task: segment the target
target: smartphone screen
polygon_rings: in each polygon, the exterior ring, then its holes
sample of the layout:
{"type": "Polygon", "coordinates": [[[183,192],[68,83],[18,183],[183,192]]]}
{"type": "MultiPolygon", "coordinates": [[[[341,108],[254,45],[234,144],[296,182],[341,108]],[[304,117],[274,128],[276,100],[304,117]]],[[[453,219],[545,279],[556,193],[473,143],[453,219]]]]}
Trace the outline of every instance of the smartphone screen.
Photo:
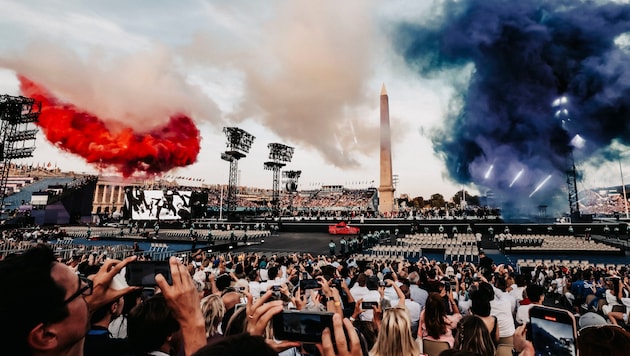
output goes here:
{"type": "Polygon", "coordinates": [[[565,310],[548,307],[535,306],[530,309],[531,340],[534,347],[536,356],[574,356],[577,354],[576,345],[576,326],[574,316],[565,310]]]}
{"type": "Polygon", "coordinates": [[[306,312],[290,310],[286,310],[278,314],[274,315],[272,322],[274,334],[274,337],[278,340],[294,341],[310,343],[317,343],[321,342],[322,331],[327,327],[333,330],[332,319],[334,313],[330,313],[306,312]]]}
{"type": "Polygon", "coordinates": [[[168,261],[134,261],[125,266],[125,278],[129,286],[137,286],[152,287],[157,285],[154,277],[158,274],[162,274],[170,286],[172,283],[172,279],[170,271],[170,267],[168,261]]]}
{"type": "Polygon", "coordinates": [[[308,289],[317,289],[321,288],[321,286],[318,281],[319,280],[313,279],[303,279],[298,283],[300,283],[300,287],[301,291],[304,291],[308,289]]]}
{"type": "Polygon", "coordinates": [[[365,301],[361,303],[361,308],[365,310],[370,309],[374,309],[375,306],[378,306],[378,302],[374,301],[375,302],[365,302],[365,301]]]}

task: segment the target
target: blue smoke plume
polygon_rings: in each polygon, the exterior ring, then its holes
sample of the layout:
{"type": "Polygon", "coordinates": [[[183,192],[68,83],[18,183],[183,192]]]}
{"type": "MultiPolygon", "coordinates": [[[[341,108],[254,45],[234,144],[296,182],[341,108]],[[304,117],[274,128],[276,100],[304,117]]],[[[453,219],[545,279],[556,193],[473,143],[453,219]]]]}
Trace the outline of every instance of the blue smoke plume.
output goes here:
{"type": "Polygon", "coordinates": [[[472,65],[470,79],[463,88],[459,88],[458,107],[447,119],[444,127],[433,135],[435,153],[444,158],[450,176],[459,183],[472,184],[493,191],[506,216],[532,212],[540,205],[547,205],[557,212],[569,211],[566,184],[566,173],[572,162],[572,153],[578,163],[594,155],[603,155],[614,140],[630,145],[630,33],[630,5],[601,1],[559,0],[445,0],[436,5],[434,18],[421,23],[402,23],[396,28],[394,40],[397,49],[421,76],[436,76],[472,65]],[[577,144],[572,143],[577,134],[585,141],[577,144]],[[550,179],[537,192],[531,194],[550,175],[550,179]]]}

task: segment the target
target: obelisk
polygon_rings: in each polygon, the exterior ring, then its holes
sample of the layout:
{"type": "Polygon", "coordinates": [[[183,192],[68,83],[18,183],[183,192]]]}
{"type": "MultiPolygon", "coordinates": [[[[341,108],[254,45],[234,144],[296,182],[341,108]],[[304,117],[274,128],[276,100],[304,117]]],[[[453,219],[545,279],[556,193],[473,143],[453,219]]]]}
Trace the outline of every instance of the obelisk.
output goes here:
{"type": "Polygon", "coordinates": [[[389,116],[389,108],[388,97],[385,86],[383,83],[380,96],[380,182],[378,190],[379,194],[379,205],[378,209],[381,214],[394,212],[394,192],[392,172],[391,143],[389,116]]]}

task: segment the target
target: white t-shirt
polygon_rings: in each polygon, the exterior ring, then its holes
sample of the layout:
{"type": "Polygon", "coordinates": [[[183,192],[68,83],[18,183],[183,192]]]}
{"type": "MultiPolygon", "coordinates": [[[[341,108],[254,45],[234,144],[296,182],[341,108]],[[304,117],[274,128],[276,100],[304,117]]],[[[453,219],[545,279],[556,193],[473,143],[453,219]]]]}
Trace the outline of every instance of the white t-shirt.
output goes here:
{"type": "Polygon", "coordinates": [[[519,306],[516,313],[515,320],[518,325],[522,325],[527,323],[528,321],[529,323],[529,311],[535,304],[531,303],[533,304],[523,305],[519,306]]]}
{"type": "Polygon", "coordinates": [[[497,317],[499,332],[499,337],[508,337],[512,336],[515,332],[514,318],[512,312],[513,308],[511,303],[508,299],[506,294],[502,292],[496,293],[495,289],[495,298],[490,302],[491,308],[491,315],[497,317]]]}
{"type": "Polygon", "coordinates": [[[412,301],[408,299],[405,299],[405,305],[409,313],[410,319],[413,325],[414,323],[418,325],[419,322],[421,310],[422,309],[419,303],[412,301]]]}
{"type": "MultiPolygon", "coordinates": [[[[396,289],[392,287],[385,287],[384,290],[384,298],[389,300],[392,306],[394,306],[398,304],[400,299],[397,293],[396,294],[396,289]]],[[[399,287],[403,284],[400,282],[395,282],[399,287]]]]}
{"type": "MultiPolygon", "coordinates": [[[[366,302],[380,302],[380,293],[376,290],[371,290],[363,296],[363,301],[366,302]]],[[[359,315],[359,319],[362,321],[372,321],[373,319],[373,310],[369,309],[368,309],[359,315]]]]}
{"type": "Polygon", "coordinates": [[[350,289],[350,293],[356,301],[357,301],[365,296],[364,295],[368,293],[369,289],[365,286],[362,287],[357,284],[356,284],[350,289]]]}

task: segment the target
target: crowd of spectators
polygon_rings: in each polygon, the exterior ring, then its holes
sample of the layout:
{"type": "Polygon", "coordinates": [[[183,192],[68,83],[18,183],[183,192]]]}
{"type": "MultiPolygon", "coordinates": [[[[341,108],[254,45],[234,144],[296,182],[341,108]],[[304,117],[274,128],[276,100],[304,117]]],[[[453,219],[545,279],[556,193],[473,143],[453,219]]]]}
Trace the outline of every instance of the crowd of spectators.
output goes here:
{"type": "Polygon", "coordinates": [[[530,271],[517,272],[511,266],[497,265],[483,254],[477,264],[466,262],[443,263],[423,257],[416,262],[375,259],[367,261],[343,255],[315,256],[308,254],[265,255],[257,253],[212,254],[199,250],[183,258],[171,257],[168,263],[172,282],[160,274],[150,288],[126,286],[120,270],[140,257],[132,256],[119,260],[105,258],[84,262],[60,259],[47,245],[40,245],[23,253],[6,256],[0,263],[0,281],[5,289],[0,295],[0,323],[9,326],[0,336],[3,345],[18,354],[225,355],[259,354],[264,355],[422,355],[430,342],[446,342],[442,355],[495,355],[498,349],[507,345],[520,355],[534,355],[534,346],[525,336],[530,308],[539,304],[561,308],[572,314],[580,328],[577,347],[591,355],[620,355],[630,349],[630,334],[627,329],[630,294],[627,266],[565,268],[560,265],[540,265],[530,271]],[[292,325],[283,318],[283,312],[304,315],[330,316],[329,323],[292,325]],[[283,340],[275,335],[284,330],[317,338],[314,343],[291,337],[283,340]]]}

